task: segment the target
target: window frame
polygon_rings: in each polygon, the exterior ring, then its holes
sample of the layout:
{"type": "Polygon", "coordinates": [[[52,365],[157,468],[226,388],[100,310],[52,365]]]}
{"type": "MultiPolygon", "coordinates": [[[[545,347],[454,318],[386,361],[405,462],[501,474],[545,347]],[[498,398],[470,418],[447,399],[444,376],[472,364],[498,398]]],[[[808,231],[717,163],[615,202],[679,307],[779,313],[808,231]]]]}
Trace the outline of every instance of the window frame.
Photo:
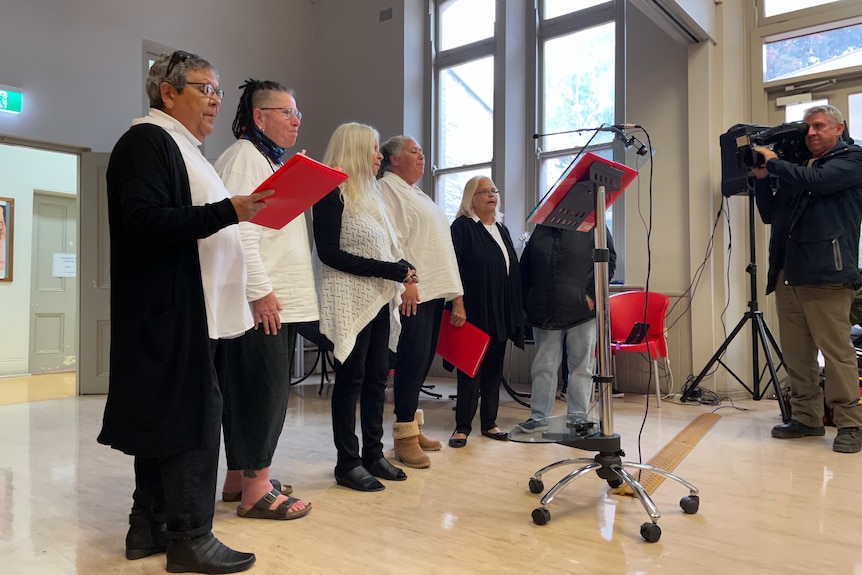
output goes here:
{"type": "MultiPolygon", "coordinates": [[[[494,181],[503,190],[500,201],[511,231],[516,236],[534,227],[524,220],[546,190],[539,191],[541,159],[538,155],[539,142],[529,137],[538,131],[540,111],[542,104],[540,89],[540,38],[552,37],[610,22],[614,22],[614,124],[625,120],[626,42],[626,12],[629,0],[608,0],[601,4],[544,20],[540,18],[544,0],[534,0],[522,3],[511,0],[495,0],[494,36],[445,50],[439,50],[438,12],[443,0],[425,0],[426,15],[425,86],[432,99],[422,115],[427,132],[428,168],[423,180],[424,188],[439,206],[446,202],[438,192],[439,178],[466,171],[488,169],[494,181]],[[460,166],[439,167],[441,119],[439,96],[440,69],[494,55],[494,102],[493,121],[494,151],[489,161],[460,166]],[[515,53],[520,60],[513,61],[515,53]]],[[[617,257],[616,282],[625,280],[625,209],[623,201],[618,201],[610,211],[617,257]]],[[[589,150],[611,147],[615,161],[626,164],[626,152],[617,140],[591,146],[589,150]]],[[[567,150],[554,150],[549,156],[564,155],[567,150]]]]}
{"type": "MultiPolygon", "coordinates": [[[[492,155],[488,161],[440,168],[437,160],[442,156],[440,140],[441,127],[440,84],[440,75],[443,70],[489,57],[493,58],[495,101],[498,88],[498,70],[499,60],[496,56],[497,48],[497,36],[500,5],[498,0],[495,4],[495,15],[494,36],[445,50],[437,51],[435,47],[441,45],[441,28],[438,16],[440,9],[440,5],[448,0],[428,0],[430,45],[429,64],[431,80],[429,88],[432,95],[431,113],[429,118],[431,141],[430,145],[431,155],[428,189],[432,190],[431,196],[441,208],[443,199],[438,195],[438,182],[443,177],[454,174],[484,169],[490,169],[492,179],[496,182],[495,158],[492,145],[492,155]]],[[[492,115],[492,122],[496,132],[497,112],[496,105],[492,115]]]]}
{"type": "MultiPolygon", "coordinates": [[[[611,22],[615,23],[614,62],[615,87],[614,92],[614,123],[622,123],[625,113],[625,49],[625,29],[627,0],[615,0],[545,20],[541,16],[544,11],[544,0],[536,0],[534,11],[535,27],[531,29],[529,41],[535,49],[535,63],[533,75],[534,94],[532,98],[532,115],[535,119],[536,133],[540,132],[544,124],[544,46],[547,41],[611,22]]],[[[534,206],[548,190],[541,189],[543,162],[562,156],[577,154],[583,150],[597,152],[612,148],[614,161],[625,164],[625,151],[616,140],[591,145],[587,148],[575,147],[544,151],[541,147],[541,139],[535,139],[531,151],[531,169],[530,180],[535,191],[532,201],[534,206]]],[[[625,202],[621,200],[610,207],[610,220],[617,260],[616,271],[613,280],[616,284],[625,282],[625,202]]]]}

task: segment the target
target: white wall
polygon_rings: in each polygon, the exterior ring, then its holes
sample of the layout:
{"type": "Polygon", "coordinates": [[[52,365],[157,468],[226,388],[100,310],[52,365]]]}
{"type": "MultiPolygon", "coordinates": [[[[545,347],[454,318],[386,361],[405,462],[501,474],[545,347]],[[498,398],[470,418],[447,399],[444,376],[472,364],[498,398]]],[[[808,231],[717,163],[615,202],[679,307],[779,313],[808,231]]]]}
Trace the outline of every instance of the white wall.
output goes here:
{"type": "Polygon", "coordinates": [[[10,228],[14,240],[13,251],[13,282],[0,282],[0,357],[0,376],[27,373],[28,367],[30,332],[30,310],[31,260],[33,228],[33,194],[34,190],[77,195],[78,187],[78,156],[12,146],[0,145],[0,196],[14,198],[14,220],[10,228]]]}

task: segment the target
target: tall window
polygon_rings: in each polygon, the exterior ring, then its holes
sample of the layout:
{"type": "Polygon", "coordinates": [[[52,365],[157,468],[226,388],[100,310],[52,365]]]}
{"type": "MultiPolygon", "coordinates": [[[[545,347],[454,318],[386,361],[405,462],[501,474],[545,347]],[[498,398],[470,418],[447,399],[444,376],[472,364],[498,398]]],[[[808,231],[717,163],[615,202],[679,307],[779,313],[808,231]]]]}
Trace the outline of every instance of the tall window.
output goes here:
{"type": "MultiPolygon", "coordinates": [[[[586,130],[614,123],[616,75],[615,64],[615,29],[613,2],[573,2],[558,0],[543,0],[538,33],[539,68],[537,109],[539,121],[539,132],[546,134],[584,129],[584,132],[545,136],[537,140],[538,182],[539,196],[544,195],[556,181],[577,154],[586,148],[603,157],[612,158],[612,133],[586,130]]],[[[613,213],[611,208],[607,214],[608,229],[613,233],[613,213]]]]}
{"type": "Polygon", "coordinates": [[[467,180],[476,175],[491,176],[493,159],[495,12],[496,0],[437,0],[435,4],[435,40],[436,52],[434,56],[435,100],[433,174],[436,200],[450,219],[454,219],[460,205],[464,186],[467,180]]]}
{"type": "MultiPolygon", "coordinates": [[[[614,146],[612,132],[585,132],[532,139],[532,132],[546,133],[596,127],[621,121],[617,100],[623,71],[616,63],[621,61],[617,18],[624,16],[626,0],[537,0],[528,13],[529,2],[510,0],[428,0],[430,20],[433,107],[430,116],[431,141],[429,147],[435,200],[453,220],[461,202],[465,181],[478,174],[493,177],[502,190],[501,199],[510,229],[530,230],[524,219],[577,155],[584,149],[619,162],[622,146],[614,146]]],[[[616,222],[617,279],[622,278],[624,251],[622,207],[607,211],[606,220],[612,233],[616,222]]]]}

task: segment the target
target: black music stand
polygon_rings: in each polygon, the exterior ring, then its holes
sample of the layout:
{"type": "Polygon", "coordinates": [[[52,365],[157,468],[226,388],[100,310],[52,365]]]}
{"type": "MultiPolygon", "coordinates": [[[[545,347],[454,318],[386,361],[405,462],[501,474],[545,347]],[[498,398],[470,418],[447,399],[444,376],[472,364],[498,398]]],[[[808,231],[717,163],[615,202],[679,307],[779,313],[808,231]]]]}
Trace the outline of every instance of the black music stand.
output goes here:
{"type": "MultiPolygon", "coordinates": [[[[699,507],[699,492],[695,486],[679,477],[652,465],[623,461],[624,452],[621,448],[621,438],[613,430],[611,350],[608,296],[608,269],[609,251],[607,247],[605,222],[606,194],[611,194],[615,200],[638,173],[631,168],[588,153],[569,169],[532,214],[529,221],[563,229],[582,229],[586,225],[594,228],[595,305],[597,321],[597,370],[592,381],[599,386],[600,432],[589,434],[590,421],[566,421],[564,432],[546,432],[535,442],[553,442],[588,451],[599,452],[594,458],[575,458],[558,461],[539,470],[528,480],[531,493],[540,493],[545,489],[541,478],[544,473],[560,466],[583,463],[581,467],[571,472],[552,487],[541,500],[541,506],[532,511],[533,522],[542,526],[551,520],[547,507],[557,494],[571,482],[592,470],[613,488],[627,484],[638,498],[651,519],[640,526],[640,534],[649,542],[657,542],[662,534],[657,522],[661,515],[656,506],[641,484],[625,467],[649,471],[684,485],[690,492],[679,503],[686,514],[695,514],[699,507]]],[[[519,437],[513,432],[512,440],[517,441],[519,437]]]]}

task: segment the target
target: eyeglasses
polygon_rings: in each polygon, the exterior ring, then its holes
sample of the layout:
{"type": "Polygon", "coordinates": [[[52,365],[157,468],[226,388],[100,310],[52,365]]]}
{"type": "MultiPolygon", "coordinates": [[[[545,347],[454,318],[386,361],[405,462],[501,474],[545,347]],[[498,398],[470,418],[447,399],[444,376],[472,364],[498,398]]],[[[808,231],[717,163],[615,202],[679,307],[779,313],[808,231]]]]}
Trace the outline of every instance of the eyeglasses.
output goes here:
{"type": "Polygon", "coordinates": [[[493,188],[495,189],[480,189],[474,192],[474,195],[486,195],[488,196],[497,194],[501,193],[499,189],[493,188]]]}
{"type": "Polygon", "coordinates": [[[163,81],[166,81],[175,67],[179,64],[184,62],[192,56],[192,54],[180,50],[176,50],[178,51],[173,52],[169,61],[163,81]]]}
{"type": "Polygon", "coordinates": [[[186,84],[191,85],[199,86],[198,90],[202,92],[205,96],[209,98],[216,94],[221,101],[224,96],[224,90],[216,87],[209,83],[201,82],[194,82],[186,81],[186,84]]]}
{"type": "Polygon", "coordinates": [[[302,114],[300,111],[293,108],[266,107],[262,107],[261,110],[279,111],[283,114],[285,118],[289,120],[295,116],[300,122],[302,118],[302,114]]]}

